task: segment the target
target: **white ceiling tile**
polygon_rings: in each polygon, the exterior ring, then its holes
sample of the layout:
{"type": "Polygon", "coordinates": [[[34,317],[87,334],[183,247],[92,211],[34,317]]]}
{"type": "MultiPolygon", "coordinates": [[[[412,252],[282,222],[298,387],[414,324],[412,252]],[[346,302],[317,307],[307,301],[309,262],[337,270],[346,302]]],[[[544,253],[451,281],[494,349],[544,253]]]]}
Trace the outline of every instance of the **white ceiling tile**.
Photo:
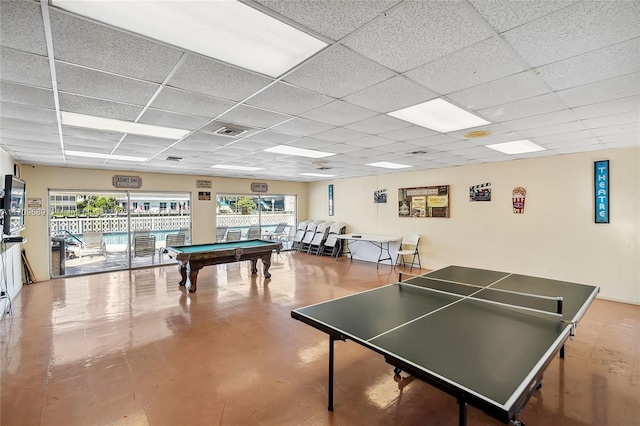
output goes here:
{"type": "Polygon", "coordinates": [[[388,132],[410,126],[411,123],[383,114],[348,125],[344,126],[348,129],[370,134],[376,134],[388,132]]]}
{"type": "Polygon", "coordinates": [[[417,146],[410,143],[402,142],[393,143],[376,147],[377,150],[385,152],[403,155],[417,155],[415,154],[411,154],[421,151],[426,151],[426,149],[417,146]]]}
{"type": "Polygon", "coordinates": [[[391,140],[376,136],[369,135],[363,138],[358,139],[346,142],[346,143],[350,145],[371,148],[375,147],[376,149],[381,146],[395,144],[395,142],[391,140]]]}
{"type": "Polygon", "coordinates": [[[145,105],[157,90],[159,85],[132,79],[58,62],[56,65],[56,75],[58,86],[58,90],[69,93],[126,103],[138,105],[145,105]]]}
{"type": "MultiPolygon", "coordinates": [[[[326,146],[331,146],[335,144],[334,142],[327,140],[320,139],[316,138],[302,138],[287,144],[288,145],[307,149],[325,151],[326,146]]],[[[324,158],[319,160],[321,161],[325,159],[324,158]]]]}
{"type": "Polygon", "coordinates": [[[301,181],[319,181],[298,174],[328,166],[337,179],[395,173],[364,165],[374,161],[392,161],[411,165],[418,170],[637,146],[639,133],[638,25],[628,29],[625,25],[637,22],[638,2],[518,2],[502,0],[445,2],[403,0],[290,2],[283,0],[265,0],[272,10],[254,2],[253,6],[310,33],[339,37],[361,53],[335,43],[291,71],[281,82],[53,9],[45,2],[0,0],[0,100],[5,103],[0,115],[0,147],[20,163],[117,170],[301,181]],[[141,121],[190,129],[201,127],[181,141],[126,136],[122,134],[62,126],[65,148],[110,152],[120,142],[119,151],[152,159],[144,163],[96,160],[74,157],[63,161],[57,125],[33,121],[54,118],[49,63],[44,46],[45,33],[39,8],[49,6],[53,28],[52,38],[61,108],[80,113],[134,120],[158,93],[141,121]],[[379,113],[432,99],[438,93],[479,115],[495,123],[444,135],[379,113]],[[549,150],[527,156],[506,156],[483,145],[529,138],[549,150]],[[287,144],[336,153],[321,160],[263,152],[265,146],[287,144]],[[216,163],[263,165],[266,170],[233,174],[209,168],[216,163]],[[225,125],[249,130],[239,138],[230,138],[212,134],[225,125]],[[490,130],[492,135],[480,138],[464,138],[473,130],[490,130]],[[383,65],[414,68],[402,76],[383,65]],[[556,59],[547,64],[526,64],[530,58],[556,59]],[[186,157],[182,162],[167,162],[167,155],[186,157]],[[167,86],[156,92],[158,84],[166,81],[167,86]]]}
{"type": "Polygon", "coordinates": [[[566,104],[554,94],[544,94],[542,95],[533,97],[480,110],[477,112],[485,119],[492,122],[500,122],[538,115],[550,112],[563,110],[567,108],[566,104]]]}
{"type": "Polygon", "coordinates": [[[346,38],[343,43],[354,50],[398,72],[404,72],[488,38],[492,35],[470,10],[461,3],[444,1],[430,2],[426,8],[424,2],[416,1],[405,1],[398,7],[346,38]]]}
{"type": "Polygon", "coordinates": [[[343,154],[359,150],[361,149],[361,147],[345,144],[347,143],[335,143],[337,144],[328,145],[323,147],[323,150],[334,153],[339,154],[343,154]]]}
{"type": "Polygon", "coordinates": [[[50,14],[55,59],[127,76],[159,83],[163,81],[175,65],[182,54],[179,50],[121,31],[61,12],[51,9],[50,14]]]}
{"type": "Polygon", "coordinates": [[[158,109],[203,117],[213,118],[226,111],[234,105],[235,103],[210,96],[169,87],[164,87],[151,104],[151,107],[158,109]]]}
{"type": "Polygon", "coordinates": [[[415,125],[411,125],[400,129],[395,129],[391,131],[387,132],[380,133],[379,136],[389,139],[399,141],[408,141],[420,138],[431,136],[438,134],[438,133],[434,131],[420,126],[415,125]]]}
{"type": "Polygon", "coordinates": [[[583,120],[584,123],[590,128],[608,127],[623,124],[638,123],[638,112],[636,111],[629,112],[616,114],[604,116],[583,120]]]}
{"type": "Polygon", "coordinates": [[[0,79],[11,82],[45,88],[52,88],[52,80],[48,62],[45,57],[39,56],[2,47],[0,47],[0,79]]]}
{"type": "Polygon", "coordinates": [[[392,71],[355,52],[340,45],[333,45],[311,58],[284,79],[295,85],[337,98],[340,98],[377,83],[395,75],[392,71]]]}
{"type": "Polygon", "coordinates": [[[121,140],[124,135],[123,133],[82,128],[71,127],[63,125],[62,127],[62,131],[65,141],[67,137],[78,139],[91,139],[101,141],[117,141],[121,140]]]}
{"type": "Polygon", "coordinates": [[[280,132],[294,135],[307,136],[314,135],[334,128],[334,126],[298,117],[283,123],[273,126],[271,130],[279,131],[280,132]]]}
{"type": "Polygon", "coordinates": [[[610,46],[548,65],[540,67],[536,70],[544,81],[554,90],[561,90],[629,74],[640,72],[640,38],[610,46]]]}
{"type": "Polygon", "coordinates": [[[409,71],[404,75],[441,94],[448,94],[492,81],[521,72],[526,69],[524,64],[517,55],[502,42],[494,38],[490,38],[409,71]]]}
{"type": "Polygon", "coordinates": [[[61,92],[59,97],[60,101],[60,107],[61,111],[71,112],[107,118],[134,121],[142,110],[142,107],[91,98],[69,94],[61,92]]]}
{"type": "Polygon", "coordinates": [[[176,140],[139,135],[128,134],[121,142],[120,146],[127,149],[130,149],[135,146],[138,147],[149,147],[157,149],[163,149],[168,147],[174,144],[176,140]]]}
{"type": "Polygon", "coordinates": [[[218,62],[210,59],[194,55],[187,55],[185,60],[168,82],[169,86],[175,87],[224,99],[239,101],[244,99],[271,83],[272,79],[227,65],[218,62]]]}
{"type": "Polygon", "coordinates": [[[54,110],[4,102],[0,102],[0,115],[4,118],[25,119],[27,120],[45,123],[57,123],[57,118],[54,110]]]}
{"type": "Polygon", "coordinates": [[[638,123],[627,123],[606,127],[600,127],[595,129],[591,129],[592,133],[597,136],[613,136],[617,134],[626,134],[630,133],[637,132],[639,128],[638,123]]]}
{"type": "Polygon", "coordinates": [[[244,126],[259,128],[265,128],[270,127],[291,119],[291,116],[248,106],[241,105],[219,117],[219,120],[244,126]]]}
{"type": "Polygon", "coordinates": [[[582,1],[511,30],[503,34],[504,39],[534,68],[555,62],[638,37],[640,36],[640,26],[638,20],[640,13],[640,2],[632,1],[582,1]]]}
{"type": "Polygon", "coordinates": [[[554,125],[543,125],[541,122],[541,127],[527,129],[520,132],[521,134],[525,136],[525,139],[535,138],[540,136],[544,136],[568,133],[585,131],[586,127],[582,122],[576,121],[562,123],[554,125]]]}
{"type": "Polygon", "coordinates": [[[34,31],[34,29],[42,27],[43,19],[39,2],[28,1],[6,1],[2,0],[1,5],[2,12],[0,15],[0,44],[6,47],[45,56],[47,53],[44,31],[34,31]]]}
{"type": "Polygon", "coordinates": [[[302,117],[321,122],[338,126],[340,126],[351,123],[377,115],[377,113],[373,111],[339,100],[337,100],[308,112],[302,115],[302,117]]]}
{"type": "Polygon", "coordinates": [[[255,0],[278,13],[303,25],[308,28],[334,40],[338,40],[375,18],[391,7],[399,2],[399,0],[339,1],[303,1],[297,2],[286,0],[255,0]]]}
{"type": "Polygon", "coordinates": [[[8,129],[19,130],[27,132],[35,132],[45,134],[58,134],[58,128],[56,124],[50,124],[35,122],[23,119],[4,118],[0,116],[0,129],[8,129]]]}
{"type": "Polygon", "coordinates": [[[566,7],[576,2],[577,0],[564,1],[560,0],[554,0],[526,2],[506,0],[468,0],[496,31],[500,33],[531,21],[536,20],[558,10],[566,7]]]}
{"type": "Polygon", "coordinates": [[[486,108],[516,101],[527,98],[541,95],[547,93],[548,89],[540,79],[532,71],[527,71],[474,87],[450,94],[448,97],[458,104],[472,110],[476,110],[486,108]]]}
{"type": "Polygon", "coordinates": [[[343,142],[347,141],[352,140],[366,136],[364,133],[357,131],[340,127],[333,128],[334,129],[314,135],[315,137],[329,141],[336,142],[343,142]]]}
{"type": "Polygon", "coordinates": [[[265,130],[256,133],[246,138],[246,140],[253,141],[258,141],[265,142],[273,144],[281,144],[293,141],[301,137],[296,135],[291,135],[279,132],[265,130]]]}
{"type": "Polygon", "coordinates": [[[248,100],[247,104],[275,111],[293,115],[299,115],[325,104],[333,101],[333,98],[288,84],[281,82],[277,82],[259,93],[248,100]]]}
{"type": "Polygon", "coordinates": [[[587,130],[558,134],[546,136],[536,136],[536,143],[545,147],[560,143],[565,143],[569,141],[578,140],[584,140],[593,138],[594,136],[592,132],[587,130]]]}
{"type": "Polygon", "coordinates": [[[343,98],[347,101],[375,111],[385,113],[422,103],[437,97],[438,94],[402,76],[396,76],[343,98]]]}
{"type": "Polygon", "coordinates": [[[55,109],[54,97],[52,90],[30,86],[21,85],[5,81],[0,81],[0,101],[8,102],[43,108],[55,109]]]}
{"type": "Polygon", "coordinates": [[[489,124],[474,128],[461,130],[447,133],[450,137],[460,139],[470,139],[477,140],[484,139],[488,137],[493,137],[497,135],[503,134],[512,131],[499,124],[489,124]],[[472,138],[465,137],[465,135],[471,132],[475,132],[479,131],[486,131],[490,134],[484,137],[472,138]]]}
{"type": "Polygon", "coordinates": [[[3,143],[7,140],[11,139],[14,140],[33,141],[51,143],[55,143],[59,144],[60,142],[59,136],[56,134],[52,134],[33,132],[26,131],[22,130],[6,129],[2,129],[1,136],[3,143]]]}
{"type": "Polygon", "coordinates": [[[564,90],[557,92],[558,96],[571,107],[576,107],[604,102],[631,96],[637,96],[640,92],[640,73],[635,73],[627,75],[564,90]]]}
{"type": "Polygon", "coordinates": [[[563,110],[520,119],[508,121],[501,123],[504,127],[513,130],[518,131],[535,128],[538,128],[542,126],[548,126],[563,123],[573,122],[577,120],[577,118],[570,110],[563,110]]]}
{"type": "Polygon", "coordinates": [[[573,111],[579,118],[586,119],[627,112],[636,111],[640,110],[640,99],[636,96],[631,96],[615,100],[574,108],[573,111]]]}
{"type": "Polygon", "coordinates": [[[144,113],[138,121],[139,123],[155,125],[165,127],[182,129],[187,130],[193,130],[198,129],[206,124],[211,119],[190,115],[175,113],[149,108],[144,113]]]}

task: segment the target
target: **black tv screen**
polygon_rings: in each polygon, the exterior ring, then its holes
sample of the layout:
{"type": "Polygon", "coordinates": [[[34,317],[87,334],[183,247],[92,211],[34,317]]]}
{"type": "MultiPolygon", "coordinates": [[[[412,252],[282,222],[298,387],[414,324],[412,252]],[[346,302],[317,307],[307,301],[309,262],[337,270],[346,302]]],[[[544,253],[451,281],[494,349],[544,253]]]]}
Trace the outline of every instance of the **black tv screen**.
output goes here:
{"type": "Polygon", "coordinates": [[[5,175],[4,197],[2,207],[4,210],[3,219],[3,233],[6,235],[12,235],[17,233],[25,228],[25,222],[26,186],[25,182],[12,175],[5,175]]]}

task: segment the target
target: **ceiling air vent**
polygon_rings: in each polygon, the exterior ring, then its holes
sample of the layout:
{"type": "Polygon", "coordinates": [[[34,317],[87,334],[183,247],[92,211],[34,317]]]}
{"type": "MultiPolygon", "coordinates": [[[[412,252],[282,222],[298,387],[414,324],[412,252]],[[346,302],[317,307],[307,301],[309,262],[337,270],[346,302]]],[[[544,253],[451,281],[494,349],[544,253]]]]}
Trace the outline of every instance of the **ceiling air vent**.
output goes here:
{"type": "Polygon", "coordinates": [[[221,128],[215,131],[214,134],[222,136],[235,138],[238,137],[247,132],[247,130],[245,129],[236,128],[228,127],[221,127],[221,128]]]}
{"type": "Polygon", "coordinates": [[[171,156],[169,156],[164,159],[168,161],[173,161],[178,162],[183,160],[183,158],[181,157],[171,156]]]}
{"type": "Polygon", "coordinates": [[[406,154],[411,155],[421,155],[429,153],[427,152],[429,151],[422,150],[418,150],[416,151],[409,152],[406,154]]]}
{"type": "Polygon", "coordinates": [[[330,167],[325,166],[321,167],[318,167],[317,170],[329,170],[332,168],[330,167]]]}

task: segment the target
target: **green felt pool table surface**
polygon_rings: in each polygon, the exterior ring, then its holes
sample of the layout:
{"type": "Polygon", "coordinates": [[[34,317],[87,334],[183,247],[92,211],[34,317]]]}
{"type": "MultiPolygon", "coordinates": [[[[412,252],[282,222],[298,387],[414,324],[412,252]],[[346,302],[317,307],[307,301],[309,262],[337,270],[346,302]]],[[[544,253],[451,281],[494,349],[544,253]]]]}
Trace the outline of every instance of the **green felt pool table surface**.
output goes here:
{"type": "Polygon", "coordinates": [[[246,240],[240,241],[225,242],[191,245],[177,246],[169,247],[177,253],[182,253],[186,254],[197,253],[221,250],[233,249],[237,248],[260,247],[274,246],[278,244],[272,241],[262,240],[246,240]]]}
{"type": "Polygon", "coordinates": [[[264,277],[270,278],[269,268],[271,264],[271,255],[273,251],[279,252],[283,246],[280,242],[256,239],[226,242],[166,247],[166,252],[179,262],[181,277],[180,286],[185,286],[192,293],[196,292],[198,271],[205,266],[250,260],[251,264],[251,271],[254,275],[258,273],[257,264],[258,259],[262,260],[264,277]]]}

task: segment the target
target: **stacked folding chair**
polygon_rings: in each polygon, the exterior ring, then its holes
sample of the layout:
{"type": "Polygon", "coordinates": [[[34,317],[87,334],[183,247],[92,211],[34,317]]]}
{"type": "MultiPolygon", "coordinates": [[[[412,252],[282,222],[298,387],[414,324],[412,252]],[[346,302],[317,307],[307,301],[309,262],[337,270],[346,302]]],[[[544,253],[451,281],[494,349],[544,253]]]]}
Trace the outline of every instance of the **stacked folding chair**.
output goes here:
{"type": "Polygon", "coordinates": [[[346,224],[343,222],[335,222],[330,226],[328,234],[326,239],[319,252],[319,254],[325,255],[329,255],[332,257],[337,257],[340,255],[341,247],[340,241],[336,237],[336,235],[345,234],[346,230],[346,224]]]}
{"type": "Polygon", "coordinates": [[[311,220],[306,220],[308,221],[303,221],[298,224],[297,228],[296,233],[293,239],[292,250],[296,251],[300,251],[300,248],[308,226],[308,224],[312,222],[311,220]]]}
{"type": "Polygon", "coordinates": [[[309,249],[312,240],[315,235],[315,232],[318,226],[325,221],[320,220],[316,220],[308,224],[307,229],[303,238],[300,246],[297,252],[307,252],[309,249]]]}
{"type": "Polygon", "coordinates": [[[329,232],[330,227],[335,222],[331,221],[327,221],[319,224],[316,229],[315,233],[309,245],[307,252],[308,254],[312,254],[319,255],[321,248],[325,241],[329,232]]]}

